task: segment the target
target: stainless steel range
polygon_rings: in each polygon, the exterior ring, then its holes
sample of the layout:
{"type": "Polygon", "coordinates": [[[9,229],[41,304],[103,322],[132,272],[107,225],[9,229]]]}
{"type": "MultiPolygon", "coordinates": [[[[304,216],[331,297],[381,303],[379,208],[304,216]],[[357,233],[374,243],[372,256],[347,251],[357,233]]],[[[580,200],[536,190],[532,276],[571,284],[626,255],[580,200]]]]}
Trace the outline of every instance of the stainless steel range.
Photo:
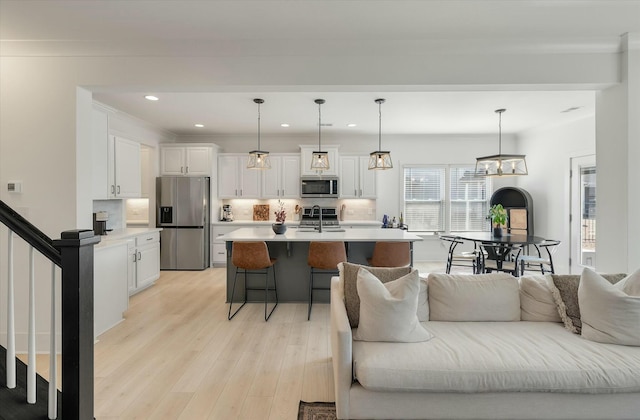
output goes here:
{"type": "Polygon", "coordinates": [[[338,218],[338,212],[337,208],[329,207],[323,207],[313,206],[315,207],[303,208],[300,224],[300,228],[318,228],[320,225],[320,221],[322,221],[322,227],[335,228],[339,228],[340,226],[338,218]]]}

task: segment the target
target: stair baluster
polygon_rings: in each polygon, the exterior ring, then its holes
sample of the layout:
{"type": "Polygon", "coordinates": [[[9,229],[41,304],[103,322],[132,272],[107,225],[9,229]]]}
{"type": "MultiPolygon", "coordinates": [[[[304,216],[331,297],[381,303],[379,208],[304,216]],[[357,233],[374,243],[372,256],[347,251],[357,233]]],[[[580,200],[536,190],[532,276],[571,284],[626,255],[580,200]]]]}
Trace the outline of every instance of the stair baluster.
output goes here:
{"type": "Polygon", "coordinates": [[[56,341],[56,319],[55,315],[56,311],[56,265],[52,261],[51,266],[51,284],[50,323],[50,338],[49,361],[49,374],[48,397],[48,418],[51,420],[56,419],[58,410],[57,405],[57,364],[56,341]]]}
{"type": "Polygon", "coordinates": [[[34,249],[31,245],[29,248],[29,314],[28,337],[28,353],[27,376],[27,402],[30,404],[35,404],[36,400],[36,358],[35,329],[35,274],[34,253],[34,249]]]}
{"type": "Polygon", "coordinates": [[[13,232],[9,229],[8,238],[8,268],[7,291],[7,340],[6,363],[6,387],[13,390],[16,386],[16,364],[15,341],[14,297],[13,252],[13,232]]]}

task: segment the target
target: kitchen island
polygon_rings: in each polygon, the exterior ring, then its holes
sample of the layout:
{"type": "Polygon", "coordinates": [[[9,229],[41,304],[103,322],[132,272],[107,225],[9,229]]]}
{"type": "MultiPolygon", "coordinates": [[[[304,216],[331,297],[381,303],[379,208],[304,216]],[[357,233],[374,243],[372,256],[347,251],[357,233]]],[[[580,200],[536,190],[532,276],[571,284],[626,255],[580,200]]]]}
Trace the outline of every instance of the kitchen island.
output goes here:
{"type": "MultiPolygon", "coordinates": [[[[231,260],[231,251],[233,242],[266,241],[271,258],[277,258],[276,269],[279,302],[307,302],[308,296],[309,269],[307,262],[309,243],[313,241],[342,241],[346,243],[348,261],[360,264],[367,264],[367,258],[371,257],[375,243],[379,241],[400,242],[409,242],[413,252],[413,242],[423,240],[419,236],[400,229],[323,229],[323,233],[289,227],[285,233],[276,235],[270,226],[243,228],[238,229],[217,238],[226,242],[227,258],[227,301],[230,300],[235,272],[235,268],[231,260]]],[[[314,293],[314,302],[329,302],[329,292],[318,291],[314,293]]],[[[264,278],[256,275],[249,275],[247,282],[252,286],[264,285],[264,278]]],[[[249,291],[248,301],[264,301],[264,292],[254,291],[249,291]]],[[[236,300],[243,296],[242,283],[239,278],[236,287],[236,300]]],[[[323,279],[318,276],[320,282],[314,282],[322,286],[323,279]]],[[[329,286],[329,276],[326,276],[326,285],[329,286]]]]}

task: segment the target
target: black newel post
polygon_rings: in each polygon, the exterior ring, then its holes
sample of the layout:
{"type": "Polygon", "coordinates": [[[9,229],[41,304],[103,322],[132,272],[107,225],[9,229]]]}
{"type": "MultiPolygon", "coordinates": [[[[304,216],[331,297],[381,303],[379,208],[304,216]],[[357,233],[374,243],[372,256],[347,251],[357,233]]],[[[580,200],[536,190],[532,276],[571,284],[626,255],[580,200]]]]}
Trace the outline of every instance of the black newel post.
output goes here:
{"type": "Polygon", "coordinates": [[[94,245],[100,241],[100,236],[94,236],[93,230],[73,230],[61,232],[61,239],[53,241],[54,246],[60,250],[62,263],[62,396],[62,419],[94,420],[94,253],[94,245]]]}

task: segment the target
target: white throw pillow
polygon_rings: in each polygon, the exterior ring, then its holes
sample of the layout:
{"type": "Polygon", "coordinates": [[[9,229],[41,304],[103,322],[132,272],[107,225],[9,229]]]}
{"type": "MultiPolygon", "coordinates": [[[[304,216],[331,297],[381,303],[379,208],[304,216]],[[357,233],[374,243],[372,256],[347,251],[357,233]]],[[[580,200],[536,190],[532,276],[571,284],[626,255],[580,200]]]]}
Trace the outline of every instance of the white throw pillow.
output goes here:
{"type": "Polygon", "coordinates": [[[550,275],[532,275],[520,277],[520,296],[521,320],[526,321],[551,322],[563,322],[558,313],[556,302],[553,297],[551,285],[554,283],[550,275]]]}
{"type": "Polygon", "coordinates": [[[420,275],[420,287],[419,291],[418,300],[417,314],[419,322],[424,322],[429,321],[428,291],[428,277],[425,275],[420,275]]]}
{"type": "Polygon", "coordinates": [[[636,346],[640,346],[640,296],[632,296],[624,291],[638,290],[640,279],[640,273],[634,273],[615,285],[611,284],[601,276],[592,270],[585,268],[582,273],[578,290],[578,300],[580,308],[582,327],[581,335],[586,339],[598,342],[636,346]]]}
{"type": "Polygon", "coordinates": [[[416,314],[420,281],[417,271],[412,272],[396,280],[384,283],[365,269],[361,268],[357,275],[357,287],[360,298],[360,309],[359,324],[354,336],[354,340],[367,341],[404,342],[418,342],[430,340],[434,336],[420,325],[416,314]]]}
{"type": "Polygon", "coordinates": [[[431,321],[520,321],[521,312],[520,307],[519,286],[517,278],[505,273],[496,273],[476,275],[458,275],[438,274],[430,273],[428,282],[429,317],[431,321]]]}

